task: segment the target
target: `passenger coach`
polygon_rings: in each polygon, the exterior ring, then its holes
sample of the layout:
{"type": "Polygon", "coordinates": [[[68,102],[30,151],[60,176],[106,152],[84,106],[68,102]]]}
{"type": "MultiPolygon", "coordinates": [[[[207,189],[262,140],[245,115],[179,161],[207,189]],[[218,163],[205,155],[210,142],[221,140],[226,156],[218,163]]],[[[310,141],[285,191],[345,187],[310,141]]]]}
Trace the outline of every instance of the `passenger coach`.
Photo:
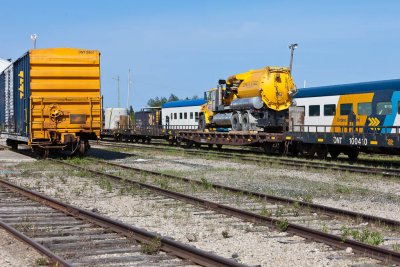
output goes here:
{"type": "MultiPolygon", "coordinates": [[[[295,97],[296,107],[290,109],[290,114],[291,125],[288,132],[294,132],[295,137],[305,143],[315,144],[328,145],[331,156],[336,157],[341,151],[352,157],[356,157],[359,151],[376,151],[392,153],[399,153],[400,144],[399,140],[400,128],[400,80],[380,81],[338,85],[300,89],[295,97]]],[[[318,153],[321,148],[313,148],[318,153]]],[[[324,155],[325,151],[319,152],[324,155]]]]}
{"type": "Polygon", "coordinates": [[[207,102],[203,99],[197,99],[195,100],[188,100],[174,101],[166,103],[162,105],[162,124],[163,126],[175,129],[187,129],[198,130],[198,125],[199,115],[202,105],[207,102]]]}

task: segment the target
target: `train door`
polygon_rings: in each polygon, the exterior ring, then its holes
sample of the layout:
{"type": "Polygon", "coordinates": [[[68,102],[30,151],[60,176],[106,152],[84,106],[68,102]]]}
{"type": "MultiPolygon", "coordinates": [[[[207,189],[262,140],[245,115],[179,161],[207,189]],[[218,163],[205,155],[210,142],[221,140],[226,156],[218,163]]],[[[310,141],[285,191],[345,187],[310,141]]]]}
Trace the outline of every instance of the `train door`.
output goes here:
{"type": "Polygon", "coordinates": [[[289,131],[296,132],[300,132],[304,131],[305,113],[305,107],[303,106],[297,106],[293,107],[290,107],[289,110],[289,131]]]}

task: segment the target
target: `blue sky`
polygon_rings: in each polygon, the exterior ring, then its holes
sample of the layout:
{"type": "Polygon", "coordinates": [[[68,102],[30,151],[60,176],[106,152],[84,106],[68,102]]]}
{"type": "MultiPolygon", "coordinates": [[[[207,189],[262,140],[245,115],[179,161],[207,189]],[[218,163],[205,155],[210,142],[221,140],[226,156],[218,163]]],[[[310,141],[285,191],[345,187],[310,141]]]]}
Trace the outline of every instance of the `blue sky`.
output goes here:
{"type": "Polygon", "coordinates": [[[102,90],[105,106],[117,106],[116,82],[111,78],[119,75],[121,79],[121,104],[126,107],[128,67],[132,69],[133,86],[130,102],[136,110],[144,107],[150,97],[167,96],[173,93],[181,97],[199,95],[216,85],[219,78],[269,65],[287,66],[289,62],[288,43],[297,42],[299,46],[295,53],[293,74],[297,87],[302,87],[304,79],[311,86],[400,78],[399,68],[400,20],[400,1],[252,1],[197,0],[83,1],[20,1],[16,2],[0,0],[0,13],[3,21],[0,39],[0,57],[16,59],[33,46],[29,36],[35,32],[39,37],[37,44],[38,48],[55,47],[74,47],[101,50],[102,90]]]}

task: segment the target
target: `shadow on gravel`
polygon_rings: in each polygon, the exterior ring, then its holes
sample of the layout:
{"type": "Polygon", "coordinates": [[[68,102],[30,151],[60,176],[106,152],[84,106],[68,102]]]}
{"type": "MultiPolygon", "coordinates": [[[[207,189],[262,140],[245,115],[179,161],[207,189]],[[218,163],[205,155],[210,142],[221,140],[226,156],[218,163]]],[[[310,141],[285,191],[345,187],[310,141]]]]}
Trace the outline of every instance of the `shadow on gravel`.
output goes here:
{"type": "Polygon", "coordinates": [[[99,159],[108,160],[122,159],[130,157],[135,156],[134,154],[128,154],[128,153],[112,151],[98,148],[93,148],[93,147],[88,151],[87,156],[89,156],[94,157],[99,159]]]}

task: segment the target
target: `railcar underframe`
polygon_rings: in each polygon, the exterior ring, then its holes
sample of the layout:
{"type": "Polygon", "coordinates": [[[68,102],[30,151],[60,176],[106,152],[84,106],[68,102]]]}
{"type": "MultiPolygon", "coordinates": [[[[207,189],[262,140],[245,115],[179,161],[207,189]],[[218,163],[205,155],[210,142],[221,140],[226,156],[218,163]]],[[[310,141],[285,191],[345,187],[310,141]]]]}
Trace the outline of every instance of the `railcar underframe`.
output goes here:
{"type": "Polygon", "coordinates": [[[260,147],[264,149],[266,153],[290,154],[295,155],[302,154],[311,157],[316,156],[322,159],[330,155],[331,158],[336,158],[341,153],[346,154],[350,159],[355,160],[358,156],[359,152],[383,154],[400,154],[400,127],[366,127],[336,126],[341,129],[335,129],[335,126],[297,125],[293,125],[292,130],[279,133],[233,131],[227,132],[172,129],[168,129],[165,127],[153,127],[144,129],[128,130],[120,130],[105,134],[103,133],[102,137],[110,137],[117,141],[137,142],[150,143],[151,139],[163,139],[167,141],[172,145],[175,144],[187,147],[214,146],[220,148],[225,145],[234,146],[243,146],[260,147]]]}

